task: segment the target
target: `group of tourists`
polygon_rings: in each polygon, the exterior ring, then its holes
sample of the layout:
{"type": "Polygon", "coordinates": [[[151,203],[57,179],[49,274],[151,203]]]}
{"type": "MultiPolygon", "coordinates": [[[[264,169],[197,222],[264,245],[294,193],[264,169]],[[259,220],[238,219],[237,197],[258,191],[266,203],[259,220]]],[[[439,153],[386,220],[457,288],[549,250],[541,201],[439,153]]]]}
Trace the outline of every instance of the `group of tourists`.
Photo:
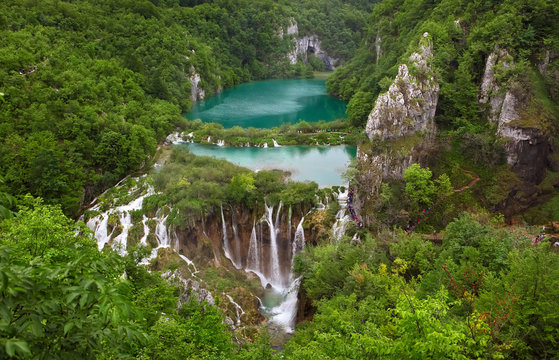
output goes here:
{"type": "Polygon", "coordinates": [[[352,218],[358,225],[361,230],[363,228],[363,224],[358,217],[353,206],[354,190],[354,189],[351,185],[351,181],[349,184],[347,208],[352,218]]]}
{"type": "Polygon", "coordinates": [[[425,218],[425,217],[430,214],[432,203],[431,206],[422,209],[421,214],[416,217],[416,221],[414,223],[412,220],[409,224],[408,223],[404,229],[406,233],[412,232],[416,232],[416,228],[425,218]]]}

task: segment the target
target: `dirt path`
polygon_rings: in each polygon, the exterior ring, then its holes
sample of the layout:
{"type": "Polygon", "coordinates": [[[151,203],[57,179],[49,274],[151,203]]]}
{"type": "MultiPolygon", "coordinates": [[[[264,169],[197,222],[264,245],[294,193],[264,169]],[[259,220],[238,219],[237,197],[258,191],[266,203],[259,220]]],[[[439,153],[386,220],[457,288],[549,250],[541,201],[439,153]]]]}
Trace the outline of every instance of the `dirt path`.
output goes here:
{"type": "Polygon", "coordinates": [[[471,178],[471,179],[470,183],[460,188],[452,190],[454,191],[454,193],[458,193],[470,188],[476,184],[480,179],[479,175],[471,171],[465,170],[460,168],[464,173],[468,174],[471,178]]]}

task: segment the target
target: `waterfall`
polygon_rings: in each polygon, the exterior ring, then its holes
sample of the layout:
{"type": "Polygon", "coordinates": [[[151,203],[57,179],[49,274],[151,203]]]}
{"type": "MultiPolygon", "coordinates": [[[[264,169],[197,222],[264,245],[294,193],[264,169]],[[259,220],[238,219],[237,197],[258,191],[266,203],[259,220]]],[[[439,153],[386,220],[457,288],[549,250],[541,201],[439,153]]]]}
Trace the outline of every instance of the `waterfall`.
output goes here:
{"type": "Polygon", "coordinates": [[[292,218],[292,207],[290,204],[288,212],[288,224],[287,239],[288,243],[291,243],[291,236],[292,218]]]}
{"type": "Polygon", "coordinates": [[[223,247],[225,256],[232,262],[235,267],[237,267],[233,258],[231,255],[229,241],[227,233],[227,227],[224,216],[223,210],[223,206],[222,205],[220,206],[221,212],[222,225],[223,239],[223,247]]]}
{"type": "Polygon", "coordinates": [[[275,139],[272,139],[274,147],[281,147],[281,145],[279,145],[275,139]]]}
{"type": "Polygon", "coordinates": [[[261,272],[260,267],[260,262],[261,252],[258,245],[259,245],[256,233],[256,228],[253,224],[249,245],[247,261],[247,266],[246,271],[252,271],[260,273],[261,272]]]}
{"type": "Polygon", "coordinates": [[[161,247],[165,248],[170,246],[170,241],[166,225],[166,222],[168,215],[162,218],[158,218],[157,222],[155,235],[156,235],[159,245],[159,247],[161,247]]]}
{"type": "Polygon", "coordinates": [[[127,239],[129,230],[132,225],[131,217],[128,212],[121,213],[119,218],[122,228],[122,232],[117,236],[113,240],[113,249],[117,250],[121,255],[126,255],[127,239]]]}
{"type": "MultiPolygon", "coordinates": [[[[132,227],[132,220],[130,215],[130,211],[142,209],[143,198],[155,194],[153,187],[149,186],[145,194],[138,197],[127,204],[112,208],[88,220],[87,226],[94,231],[95,237],[97,239],[98,249],[102,250],[106,244],[110,242],[113,233],[109,234],[107,231],[109,218],[111,214],[118,215],[119,223],[122,227],[122,232],[117,236],[112,239],[112,247],[117,250],[122,254],[126,253],[127,238],[129,229],[132,227]]],[[[101,208],[101,204],[97,204],[89,210],[97,211],[101,208]]],[[[139,189],[135,187],[127,192],[131,194],[139,189]]],[[[118,224],[113,230],[117,228],[118,224]]]]}
{"type": "Polygon", "coordinates": [[[107,235],[107,230],[109,214],[105,213],[98,216],[99,217],[88,219],[87,226],[94,231],[94,235],[97,240],[98,248],[100,251],[104,248],[105,244],[109,242],[111,234],[107,235]]]}
{"type": "Polygon", "coordinates": [[[225,144],[224,140],[218,140],[216,144],[216,145],[221,147],[225,145],[225,144]]]}
{"type": "Polygon", "coordinates": [[[336,243],[341,239],[345,232],[348,223],[350,223],[352,219],[346,212],[346,208],[348,200],[348,189],[344,192],[340,192],[338,196],[338,202],[341,208],[336,215],[335,222],[332,228],[333,236],[336,243]]]}
{"type": "Polygon", "coordinates": [[[274,225],[273,218],[273,206],[267,207],[269,206],[265,205],[267,216],[266,220],[268,224],[270,231],[270,276],[269,278],[271,285],[281,288],[282,284],[281,271],[279,261],[279,251],[277,241],[277,226],[281,209],[282,203],[280,202],[276,216],[276,222],[274,225]]]}
{"type": "Polygon", "coordinates": [[[225,294],[225,295],[231,303],[235,306],[236,318],[236,322],[237,326],[241,324],[241,316],[245,314],[245,313],[241,306],[236,302],[234,300],[229,294],[225,294]]]}
{"type": "Polygon", "coordinates": [[[278,325],[284,328],[288,333],[292,333],[294,329],[297,311],[298,291],[300,286],[301,278],[302,277],[298,277],[292,282],[282,303],[270,310],[271,317],[270,318],[270,323],[278,325]]]}
{"type": "Polygon", "coordinates": [[[235,252],[234,256],[235,260],[233,264],[237,269],[241,269],[242,268],[241,247],[241,240],[239,239],[236,220],[234,216],[234,212],[232,208],[231,214],[232,220],[232,226],[234,238],[234,248],[235,252]]]}
{"type": "Polygon", "coordinates": [[[143,214],[142,222],[144,234],[140,240],[140,244],[145,245],[147,245],[147,238],[149,234],[150,230],[149,227],[146,222],[147,222],[148,218],[144,215],[143,214]]]}
{"type": "Polygon", "coordinates": [[[302,225],[304,220],[304,216],[299,223],[296,230],[292,246],[292,264],[294,259],[297,254],[304,250],[305,244],[304,230],[302,225]]]}
{"type": "Polygon", "coordinates": [[[262,147],[264,148],[268,148],[268,144],[265,142],[262,147]]]}

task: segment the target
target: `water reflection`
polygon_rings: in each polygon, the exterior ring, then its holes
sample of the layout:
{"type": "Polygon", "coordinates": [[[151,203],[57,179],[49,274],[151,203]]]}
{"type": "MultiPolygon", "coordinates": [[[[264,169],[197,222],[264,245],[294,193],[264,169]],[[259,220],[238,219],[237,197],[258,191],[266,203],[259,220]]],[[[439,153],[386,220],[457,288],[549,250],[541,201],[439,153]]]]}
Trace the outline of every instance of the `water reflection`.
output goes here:
{"type": "Polygon", "coordinates": [[[180,144],[180,146],[187,146],[193,154],[204,156],[212,156],[224,159],[236,164],[255,170],[267,170],[278,169],[291,172],[291,179],[295,181],[314,181],[320,186],[343,185],[345,181],[341,177],[351,159],[355,157],[357,147],[351,146],[287,146],[266,148],[244,147],[221,147],[214,145],[191,144],[180,144]]]}

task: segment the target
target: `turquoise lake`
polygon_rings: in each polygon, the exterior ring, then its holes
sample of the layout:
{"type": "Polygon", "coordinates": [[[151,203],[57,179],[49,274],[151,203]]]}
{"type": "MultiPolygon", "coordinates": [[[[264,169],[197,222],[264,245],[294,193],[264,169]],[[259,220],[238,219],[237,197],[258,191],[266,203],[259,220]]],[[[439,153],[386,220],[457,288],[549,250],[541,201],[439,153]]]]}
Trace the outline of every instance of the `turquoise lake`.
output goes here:
{"type": "Polygon", "coordinates": [[[314,181],[321,187],[337,185],[343,185],[347,182],[340,177],[345,171],[350,160],[356,157],[356,146],[286,146],[265,148],[247,147],[222,147],[215,145],[205,145],[193,143],[185,143],[180,146],[187,146],[193,154],[221,158],[253,170],[264,170],[279,169],[291,172],[291,179],[295,181],[314,181]]]}
{"type": "Polygon", "coordinates": [[[226,129],[237,125],[242,127],[269,128],[280,126],[283,122],[295,123],[301,120],[312,122],[323,120],[330,121],[346,117],[346,103],[326,93],[325,80],[319,79],[291,79],[289,80],[275,80],[261,81],[243,84],[224,91],[206,100],[195,103],[191,111],[185,115],[188,120],[200,119],[205,122],[214,122],[222,124],[226,129]]]}

